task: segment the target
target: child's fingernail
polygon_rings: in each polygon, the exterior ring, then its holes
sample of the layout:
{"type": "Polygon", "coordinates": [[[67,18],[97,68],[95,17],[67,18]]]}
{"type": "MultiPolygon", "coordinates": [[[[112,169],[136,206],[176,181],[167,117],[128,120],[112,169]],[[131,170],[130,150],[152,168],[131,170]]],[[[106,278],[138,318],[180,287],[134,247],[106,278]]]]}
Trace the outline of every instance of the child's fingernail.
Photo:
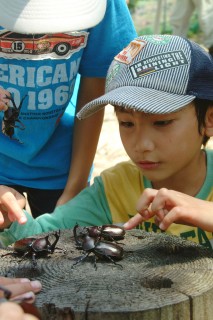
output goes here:
{"type": "Polygon", "coordinates": [[[128,230],[132,228],[131,225],[132,224],[128,222],[130,221],[126,222],[123,226],[124,229],[128,230]]]}
{"type": "Polygon", "coordinates": [[[40,290],[42,286],[40,282],[36,280],[35,281],[31,281],[31,285],[33,289],[39,289],[40,290]]]}
{"type": "Polygon", "coordinates": [[[145,209],[142,214],[142,215],[145,219],[148,218],[149,218],[149,213],[148,209],[145,209]]]}
{"type": "Polygon", "coordinates": [[[10,300],[16,302],[20,301],[24,301],[22,300],[29,302],[27,303],[34,302],[35,298],[35,294],[32,292],[28,292],[26,293],[25,293],[15,297],[16,298],[10,300]]]}
{"type": "Polygon", "coordinates": [[[35,298],[35,296],[33,292],[28,292],[22,295],[22,296],[24,300],[30,300],[35,298]]]}
{"type": "Polygon", "coordinates": [[[23,224],[23,222],[24,224],[27,220],[26,216],[22,216],[19,221],[19,223],[23,224]]]}
{"type": "Polygon", "coordinates": [[[163,223],[161,223],[160,222],[159,227],[161,230],[165,230],[165,227],[163,223]]]}
{"type": "Polygon", "coordinates": [[[27,278],[21,278],[20,281],[22,283],[26,283],[31,281],[27,278]]]}

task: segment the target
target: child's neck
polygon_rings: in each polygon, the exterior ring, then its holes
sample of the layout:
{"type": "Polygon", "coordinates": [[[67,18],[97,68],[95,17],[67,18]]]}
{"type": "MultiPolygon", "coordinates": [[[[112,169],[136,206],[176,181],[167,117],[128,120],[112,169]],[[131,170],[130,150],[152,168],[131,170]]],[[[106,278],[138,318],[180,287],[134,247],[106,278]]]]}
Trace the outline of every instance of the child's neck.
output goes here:
{"type": "Polygon", "coordinates": [[[206,153],[202,151],[198,161],[192,165],[183,170],[182,171],[182,172],[162,181],[158,181],[152,182],[152,185],[154,189],[158,189],[165,188],[174,190],[187,194],[191,196],[195,196],[199,192],[203,185],[205,181],[207,168],[206,161],[206,153]]]}

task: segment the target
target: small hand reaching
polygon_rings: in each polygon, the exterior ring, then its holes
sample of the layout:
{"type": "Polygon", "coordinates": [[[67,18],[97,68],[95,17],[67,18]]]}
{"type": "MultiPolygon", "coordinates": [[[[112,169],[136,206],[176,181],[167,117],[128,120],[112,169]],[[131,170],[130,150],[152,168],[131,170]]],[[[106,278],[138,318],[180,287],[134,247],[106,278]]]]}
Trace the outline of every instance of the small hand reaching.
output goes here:
{"type": "Polygon", "coordinates": [[[213,231],[213,202],[198,199],[180,192],[163,188],[159,190],[151,189],[147,188],[143,193],[139,199],[137,205],[137,209],[138,213],[126,223],[124,224],[124,228],[128,230],[134,228],[142,222],[149,219],[154,216],[155,218],[155,223],[163,230],[167,230],[172,223],[176,223],[181,224],[190,225],[198,227],[206,231],[213,231]]]}
{"type": "Polygon", "coordinates": [[[26,204],[26,198],[14,189],[6,186],[0,185],[0,228],[2,229],[7,227],[14,221],[18,221],[18,223],[22,224],[26,223],[27,219],[22,209],[24,208],[26,204]]]}

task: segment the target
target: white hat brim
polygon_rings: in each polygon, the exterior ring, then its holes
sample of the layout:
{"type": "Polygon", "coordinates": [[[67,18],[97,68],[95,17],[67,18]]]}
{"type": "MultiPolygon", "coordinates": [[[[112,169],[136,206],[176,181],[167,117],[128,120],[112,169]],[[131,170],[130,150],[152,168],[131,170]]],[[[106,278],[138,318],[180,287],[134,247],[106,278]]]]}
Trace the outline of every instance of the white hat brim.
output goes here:
{"type": "Polygon", "coordinates": [[[103,18],[106,10],[106,0],[32,0],[0,0],[0,25],[10,31],[26,34],[53,33],[83,30],[97,25],[103,18]]]}
{"type": "Polygon", "coordinates": [[[77,116],[80,120],[88,117],[92,115],[101,109],[108,104],[119,106],[146,113],[155,114],[166,114],[171,113],[177,111],[193,101],[196,97],[192,95],[179,95],[147,88],[141,87],[137,87],[128,86],[124,87],[120,87],[111,91],[100,97],[92,101],[87,104],[78,112],[77,116]]]}

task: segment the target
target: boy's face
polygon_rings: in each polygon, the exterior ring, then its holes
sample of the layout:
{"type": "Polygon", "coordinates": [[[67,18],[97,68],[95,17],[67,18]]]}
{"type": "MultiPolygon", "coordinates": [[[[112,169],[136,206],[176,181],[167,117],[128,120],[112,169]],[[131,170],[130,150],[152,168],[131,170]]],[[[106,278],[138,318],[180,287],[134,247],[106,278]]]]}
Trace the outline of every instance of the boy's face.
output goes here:
{"type": "Polygon", "coordinates": [[[173,113],[161,115],[148,114],[141,112],[135,112],[128,109],[122,109],[115,106],[116,114],[118,119],[121,139],[124,147],[128,155],[131,159],[140,169],[146,177],[153,182],[160,182],[167,181],[180,177],[185,174],[189,174],[189,168],[197,169],[200,164],[202,137],[198,131],[198,122],[193,102],[180,111],[173,113]]]}

